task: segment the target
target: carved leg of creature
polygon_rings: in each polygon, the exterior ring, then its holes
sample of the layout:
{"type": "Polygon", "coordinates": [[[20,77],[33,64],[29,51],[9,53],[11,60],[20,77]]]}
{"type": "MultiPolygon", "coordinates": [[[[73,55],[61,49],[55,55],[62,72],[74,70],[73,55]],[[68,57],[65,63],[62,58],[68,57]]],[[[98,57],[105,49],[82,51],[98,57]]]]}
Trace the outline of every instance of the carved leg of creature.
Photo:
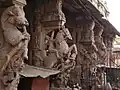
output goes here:
{"type": "Polygon", "coordinates": [[[6,90],[17,90],[18,85],[19,83],[19,79],[20,77],[18,73],[16,71],[15,75],[16,74],[12,81],[12,82],[7,85],[6,90]]]}
{"type": "Polygon", "coordinates": [[[68,60],[70,58],[72,50],[74,50],[74,54],[73,52],[74,56],[71,57],[77,58],[76,57],[77,53],[78,54],[76,45],[74,43],[73,45],[69,47],[68,56],[68,60]]]}
{"type": "Polygon", "coordinates": [[[24,51],[23,58],[26,60],[28,60],[28,44],[30,40],[30,34],[27,32],[26,27],[27,26],[23,26],[23,30],[24,30],[23,34],[24,38],[23,40],[24,46],[22,48],[24,51]]]}
{"type": "Polygon", "coordinates": [[[5,86],[3,84],[1,79],[0,81],[0,90],[5,90],[5,86]]]}
{"type": "Polygon", "coordinates": [[[19,51],[20,49],[23,45],[23,42],[21,42],[13,48],[7,55],[7,60],[8,60],[17,53],[18,49],[19,51]]]}
{"type": "Polygon", "coordinates": [[[62,68],[60,69],[62,72],[66,70],[70,70],[70,71],[74,69],[76,64],[77,63],[73,60],[71,61],[69,61],[71,62],[67,64],[63,63],[62,66],[62,68]]]}
{"type": "Polygon", "coordinates": [[[1,72],[3,72],[6,68],[11,59],[11,56],[12,58],[23,45],[23,43],[21,42],[11,50],[6,56],[7,60],[3,67],[2,66],[1,72]]]}
{"type": "Polygon", "coordinates": [[[29,40],[25,40],[25,44],[23,48],[24,52],[23,57],[25,60],[28,60],[28,46],[29,40]]]}
{"type": "Polygon", "coordinates": [[[57,49],[54,48],[54,44],[53,46],[54,40],[53,41],[54,33],[56,32],[53,31],[50,39],[49,48],[49,52],[55,53],[57,58],[60,59],[60,57],[57,49]]]}
{"type": "Polygon", "coordinates": [[[61,71],[65,71],[64,70],[65,63],[63,59],[61,59],[60,63],[56,65],[57,69],[61,71]]]}
{"type": "Polygon", "coordinates": [[[77,48],[75,44],[73,44],[70,48],[69,46],[69,50],[67,55],[67,59],[64,63],[64,66],[63,64],[61,70],[63,71],[70,68],[73,69],[76,63],[75,61],[74,61],[78,52],[77,53],[77,48]],[[72,53],[72,51],[73,51],[73,52],[72,53]]]}
{"type": "Polygon", "coordinates": [[[57,58],[60,59],[59,53],[57,49],[49,48],[49,52],[55,53],[57,58]]]}

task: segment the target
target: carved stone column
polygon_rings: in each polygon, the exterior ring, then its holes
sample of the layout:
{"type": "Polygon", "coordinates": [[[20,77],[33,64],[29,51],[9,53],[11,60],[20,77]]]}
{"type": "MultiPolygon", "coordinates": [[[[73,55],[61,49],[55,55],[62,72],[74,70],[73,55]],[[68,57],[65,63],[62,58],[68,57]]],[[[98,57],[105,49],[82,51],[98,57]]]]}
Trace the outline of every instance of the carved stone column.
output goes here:
{"type": "Polygon", "coordinates": [[[33,64],[36,66],[43,66],[44,68],[44,61],[42,59],[45,57],[46,53],[45,55],[47,48],[48,50],[48,47],[50,36],[52,41],[52,39],[55,39],[51,37],[55,37],[54,36],[54,35],[52,36],[52,32],[55,31],[55,32],[59,30],[64,24],[66,21],[65,17],[62,11],[62,0],[50,0],[48,3],[44,4],[41,5],[40,8],[39,7],[36,11],[36,15],[35,18],[36,16],[35,20],[36,18],[35,25],[35,32],[33,32],[32,44],[33,46],[33,64]]]}
{"type": "Polygon", "coordinates": [[[2,40],[0,39],[3,44],[0,49],[0,82],[0,90],[17,90],[17,88],[19,81],[20,75],[19,77],[18,71],[19,73],[22,69],[24,65],[24,60],[28,59],[28,55],[27,57],[28,51],[28,45],[30,38],[30,36],[26,29],[26,26],[28,26],[28,22],[26,18],[25,19],[25,14],[23,8],[26,4],[26,1],[24,0],[13,0],[12,2],[13,6],[11,6],[5,9],[2,14],[1,17],[1,23],[0,38],[2,38],[2,40]],[[1,60],[3,61],[1,64],[1,60]]]}
{"type": "Polygon", "coordinates": [[[59,89],[60,88],[65,88],[67,87],[67,83],[69,76],[71,70],[74,69],[76,63],[75,59],[77,54],[77,49],[75,44],[69,46],[66,40],[70,39],[71,41],[72,39],[72,37],[68,29],[68,28],[65,27],[66,19],[64,14],[62,11],[62,0],[49,0],[49,2],[40,6],[40,7],[37,11],[36,23],[36,26],[33,38],[33,42],[36,42],[34,43],[33,44],[34,48],[33,49],[33,63],[35,66],[52,69],[56,69],[61,71],[61,73],[56,76],[52,82],[52,83],[54,87],[59,89]],[[62,82],[60,83],[59,84],[59,79],[62,82]],[[38,20],[37,18],[38,18],[40,19],[38,20]]]}
{"type": "MultiPolygon", "coordinates": [[[[83,86],[88,87],[85,85],[89,85],[90,83],[91,72],[94,72],[94,70],[93,70],[95,66],[97,63],[96,64],[97,58],[97,53],[96,53],[98,49],[97,48],[95,44],[94,30],[93,32],[93,30],[95,26],[95,22],[93,20],[89,20],[83,19],[83,20],[79,26],[77,30],[77,45],[78,51],[77,62],[77,66],[76,66],[74,71],[72,72],[76,71],[74,72],[77,73],[77,79],[80,79],[76,81],[83,87],[85,87],[83,86]]],[[[76,77],[75,78],[76,80],[76,77]]]]}
{"type": "Polygon", "coordinates": [[[95,62],[93,60],[96,60],[97,56],[96,55],[96,51],[98,51],[98,50],[95,44],[94,31],[93,30],[95,26],[95,22],[92,20],[85,20],[85,24],[83,26],[83,31],[81,33],[82,36],[81,37],[80,43],[82,44],[85,49],[92,60],[93,61],[90,61],[90,63],[95,62]]]}

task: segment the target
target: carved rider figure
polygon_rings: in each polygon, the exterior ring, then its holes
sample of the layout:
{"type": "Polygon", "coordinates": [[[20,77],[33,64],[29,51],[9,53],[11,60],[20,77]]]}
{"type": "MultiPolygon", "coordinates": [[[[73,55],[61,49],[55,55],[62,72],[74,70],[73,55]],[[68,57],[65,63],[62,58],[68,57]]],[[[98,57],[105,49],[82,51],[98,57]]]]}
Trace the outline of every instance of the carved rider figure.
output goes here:
{"type": "MultiPolygon", "coordinates": [[[[49,46],[48,52],[51,52],[52,50],[52,54],[54,51],[55,57],[57,57],[58,60],[54,63],[52,67],[53,67],[57,68],[63,64],[63,63],[67,65],[69,63],[72,61],[72,63],[75,59],[77,54],[77,49],[75,44],[73,44],[73,45],[69,47],[66,40],[69,39],[73,40],[72,39],[72,37],[68,29],[63,26],[61,30],[58,31],[55,38],[52,43],[52,47],[50,43],[49,46]]],[[[65,67],[63,66],[61,69],[62,69],[65,67]]],[[[53,62],[52,60],[51,62],[53,62]]]]}

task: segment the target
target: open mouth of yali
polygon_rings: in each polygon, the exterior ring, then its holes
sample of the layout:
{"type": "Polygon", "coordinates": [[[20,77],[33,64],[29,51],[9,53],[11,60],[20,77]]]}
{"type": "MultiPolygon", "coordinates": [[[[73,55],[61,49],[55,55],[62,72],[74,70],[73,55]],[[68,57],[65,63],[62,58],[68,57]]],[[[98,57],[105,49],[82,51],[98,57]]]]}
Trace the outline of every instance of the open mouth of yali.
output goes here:
{"type": "Polygon", "coordinates": [[[26,26],[22,24],[18,24],[17,26],[16,24],[17,29],[21,32],[24,32],[24,26],[26,26]]]}

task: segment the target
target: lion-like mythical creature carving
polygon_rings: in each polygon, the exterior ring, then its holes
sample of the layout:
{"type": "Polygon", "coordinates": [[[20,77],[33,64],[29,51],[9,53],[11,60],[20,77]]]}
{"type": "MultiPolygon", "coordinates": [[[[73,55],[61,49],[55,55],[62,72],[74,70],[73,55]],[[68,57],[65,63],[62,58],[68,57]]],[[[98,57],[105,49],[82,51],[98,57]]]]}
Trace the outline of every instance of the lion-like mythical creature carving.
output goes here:
{"type": "Polygon", "coordinates": [[[26,18],[25,19],[25,14],[23,10],[23,7],[21,6],[13,5],[15,6],[8,7],[3,13],[1,17],[1,29],[0,33],[2,34],[2,37],[0,36],[2,39],[3,37],[3,41],[1,41],[5,44],[1,47],[1,50],[5,50],[2,52],[0,52],[1,55],[4,59],[5,60],[3,64],[0,69],[1,69],[1,75],[3,80],[1,80],[5,83],[4,81],[8,82],[6,86],[6,90],[17,90],[17,86],[11,85],[14,83],[18,84],[18,79],[16,79],[15,75],[13,75],[18,72],[20,72],[18,71],[22,68],[23,64],[23,60],[28,59],[28,55],[27,57],[28,51],[28,45],[30,38],[30,36],[26,29],[26,25],[27,27],[29,24],[26,18]],[[13,79],[9,80],[6,78],[3,77],[8,77],[10,72],[12,74],[13,74],[11,77],[13,79]],[[11,83],[9,82],[10,80],[11,82],[11,83]],[[4,80],[5,79],[7,80],[4,80]],[[11,88],[13,89],[10,89],[11,88]]]}
{"type": "Polygon", "coordinates": [[[26,26],[28,25],[28,21],[26,20],[25,15],[23,10],[24,9],[18,6],[12,6],[10,7],[3,12],[1,19],[1,24],[3,32],[5,42],[8,43],[11,49],[12,50],[8,51],[7,55],[7,59],[10,59],[19,49],[23,49],[24,51],[23,57],[27,59],[28,58],[27,55],[28,50],[27,49],[28,44],[30,37],[31,36],[27,33],[25,25],[26,26]]]}
{"type": "MultiPolygon", "coordinates": [[[[55,79],[56,82],[51,82],[54,84],[52,85],[58,88],[62,87],[65,88],[67,87],[68,79],[69,79],[71,70],[73,70],[75,67],[76,63],[75,58],[76,60],[76,56],[78,52],[77,53],[77,48],[75,44],[74,44],[70,46],[69,45],[67,42],[68,39],[72,40],[72,37],[68,29],[63,26],[61,29],[56,32],[56,35],[53,34],[53,32],[51,36],[55,37],[54,38],[49,44],[48,52],[51,52],[48,55],[50,54],[52,56],[54,55],[55,58],[56,56],[56,60],[54,59],[55,60],[48,58],[47,60],[46,58],[46,63],[48,63],[48,67],[50,63],[51,64],[50,66],[54,68],[56,68],[62,72],[56,76],[55,79]],[[51,63],[52,62],[54,63],[51,63]],[[52,53],[52,55],[51,54],[52,53]]],[[[54,32],[56,31],[51,31],[54,32]]]]}
{"type": "MultiPolygon", "coordinates": [[[[22,40],[29,41],[30,37],[29,39],[30,36],[25,29],[25,26],[28,26],[28,21],[26,20],[24,12],[21,7],[17,6],[13,6],[11,7],[10,7],[6,10],[4,12],[1,18],[1,24],[5,40],[7,43],[13,46],[15,46],[19,44],[20,45],[22,40]]],[[[24,51],[26,51],[24,55],[25,55],[26,59],[27,57],[27,44],[26,42],[25,48],[26,50],[24,51]]]]}
{"type": "Polygon", "coordinates": [[[72,37],[68,29],[63,26],[62,29],[57,32],[56,36],[54,36],[54,32],[53,30],[52,37],[55,37],[55,39],[52,38],[52,40],[50,40],[48,51],[49,53],[48,55],[49,59],[45,59],[45,65],[50,68],[54,68],[53,67],[58,69],[59,68],[61,70],[65,69],[69,69],[73,67],[74,66],[75,66],[74,62],[75,63],[74,59],[75,60],[77,53],[77,49],[75,44],[73,44],[73,45],[69,47],[66,40],[69,39],[73,40],[72,39],[72,37]],[[54,57],[54,59],[50,59],[50,57],[54,57]]]}

